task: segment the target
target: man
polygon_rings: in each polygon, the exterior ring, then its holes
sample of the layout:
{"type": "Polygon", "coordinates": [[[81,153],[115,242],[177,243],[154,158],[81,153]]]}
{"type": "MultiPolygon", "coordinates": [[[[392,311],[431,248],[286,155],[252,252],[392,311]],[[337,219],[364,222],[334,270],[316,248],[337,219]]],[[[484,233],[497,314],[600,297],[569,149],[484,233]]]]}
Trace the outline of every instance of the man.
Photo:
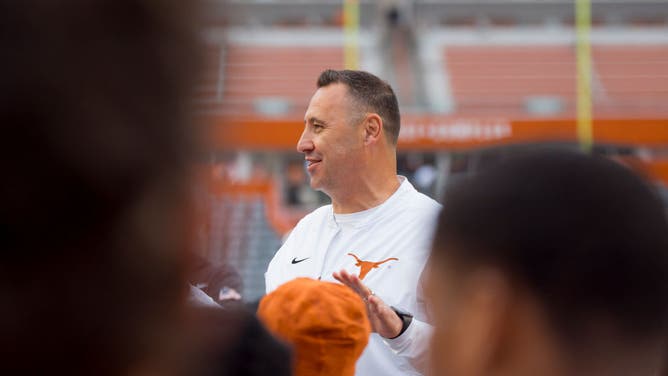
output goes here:
{"type": "Polygon", "coordinates": [[[418,295],[418,282],[428,255],[433,225],[440,207],[435,201],[417,192],[405,178],[396,175],[396,147],[400,126],[398,103],[391,87],[376,77],[366,72],[325,70],[319,77],[316,91],[305,114],[305,128],[297,146],[298,151],[305,155],[312,187],[327,193],[333,204],[319,208],[301,220],[272,260],[266,273],[266,286],[268,294],[284,283],[298,277],[332,280],[332,274],[343,269],[353,274],[367,285],[388,304],[384,312],[392,317],[389,325],[371,324],[374,331],[367,347],[357,364],[356,375],[413,375],[418,373],[405,358],[397,355],[391,346],[402,345],[404,322],[388,306],[417,315],[414,323],[425,319],[423,306],[418,295]]]}
{"type": "Polygon", "coordinates": [[[545,376],[576,375],[658,375],[665,354],[668,304],[668,228],[661,201],[652,189],[628,169],[607,159],[568,152],[540,152],[531,155],[515,157],[454,186],[446,194],[428,270],[426,294],[434,315],[435,332],[432,347],[432,362],[435,375],[540,375],[545,376]]]}

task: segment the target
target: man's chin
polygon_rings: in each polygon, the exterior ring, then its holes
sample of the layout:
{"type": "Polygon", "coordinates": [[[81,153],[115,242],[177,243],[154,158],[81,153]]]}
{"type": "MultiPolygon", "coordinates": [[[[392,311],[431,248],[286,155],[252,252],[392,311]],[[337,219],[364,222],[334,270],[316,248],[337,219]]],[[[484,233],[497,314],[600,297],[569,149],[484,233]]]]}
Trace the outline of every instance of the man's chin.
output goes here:
{"type": "Polygon", "coordinates": [[[311,179],[310,186],[313,190],[317,190],[315,191],[321,190],[321,187],[319,183],[313,179],[311,179]]]}
{"type": "Polygon", "coordinates": [[[310,182],[310,187],[314,190],[319,191],[323,191],[323,188],[322,183],[319,179],[311,177],[310,182]]]}

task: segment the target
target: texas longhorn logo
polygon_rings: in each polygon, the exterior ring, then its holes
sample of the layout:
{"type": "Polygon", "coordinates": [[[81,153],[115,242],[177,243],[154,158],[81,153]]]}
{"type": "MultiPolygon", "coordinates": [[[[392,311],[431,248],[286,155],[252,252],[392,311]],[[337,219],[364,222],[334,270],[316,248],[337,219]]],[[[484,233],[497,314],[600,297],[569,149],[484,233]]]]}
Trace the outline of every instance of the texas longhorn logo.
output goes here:
{"type": "Polygon", "coordinates": [[[357,263],[354,265],[360,267],[359,279],[364,279],[367,274],[374,268],[378,268],[382,264],[389,261],[393,260],[398,261],[398,259],[393,257],[378,262],[374,262],[361,260],[355,255],[351,253],[347,254],[355,258],[357,263]]]}

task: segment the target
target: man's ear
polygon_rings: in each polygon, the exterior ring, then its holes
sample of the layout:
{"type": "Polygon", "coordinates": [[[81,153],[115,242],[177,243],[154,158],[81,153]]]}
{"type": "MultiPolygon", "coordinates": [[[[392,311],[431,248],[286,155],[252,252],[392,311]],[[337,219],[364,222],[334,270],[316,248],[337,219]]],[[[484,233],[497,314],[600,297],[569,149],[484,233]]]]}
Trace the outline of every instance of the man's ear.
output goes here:
{"type": "Polygon", "coordinates": [[[378,114],[372,113],[368,114],[364,122],[364,139],[365,145],[369,145],[378,141],[382,137],[383,123],[382,118],[378,114]]]}

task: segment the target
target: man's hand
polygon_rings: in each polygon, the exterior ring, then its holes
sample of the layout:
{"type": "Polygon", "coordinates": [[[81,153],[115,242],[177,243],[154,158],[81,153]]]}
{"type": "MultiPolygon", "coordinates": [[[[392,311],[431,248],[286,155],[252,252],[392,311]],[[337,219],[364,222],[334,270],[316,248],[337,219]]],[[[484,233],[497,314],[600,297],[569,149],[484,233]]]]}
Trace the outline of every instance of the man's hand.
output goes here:
{"type": "Polygon", "coordinates": [[[384,338],[394,338],[400,333],[402,326],[402,321],[393,310],[378,297],[374,295],[372,291],[366,286],[362,282],[356,275],[348,273],[345,269],[338,272],[334,272],[333,277],[340,282],[354,290],[362,298],[366,304],[369,318],[372,327],[372,331],[376,332],[384,338]]]}

